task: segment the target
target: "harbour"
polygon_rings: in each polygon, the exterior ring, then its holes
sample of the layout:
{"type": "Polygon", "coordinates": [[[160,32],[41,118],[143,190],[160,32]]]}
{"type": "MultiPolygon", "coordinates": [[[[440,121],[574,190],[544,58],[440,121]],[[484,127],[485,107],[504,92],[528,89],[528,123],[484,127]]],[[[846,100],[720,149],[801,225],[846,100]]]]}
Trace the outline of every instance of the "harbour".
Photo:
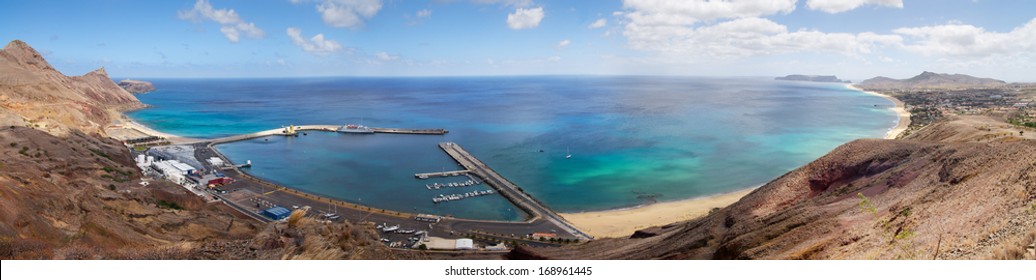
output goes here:
{"type": "MultiPolygon", "coordinates": [[[[175,173],[175,179],[185,187],[212,196],[216,200],[257,220],[268,222],[284,219],[293,209],[307,209],[307,214],[318,219],[331,221],[345,219],[359,223],[392,224],[406,228],[421,229],[429,236],[448,238],[461,233],[489,238],[509,240],[518,243],[535,243],[541,246],[557,246],[561,240],[589,240],[593,238],[581,232],[527,194],[516,193],[520,188],[508,182],[455,143],[449,142],[439,144],[439,148],[465,169],[438,172],[414,173],[419,179],[459,177],[465,180],[441,183],[437,182],[424,185],[426,189],[433,190],[469,187],[485,184],[491,189],[471,190],[459,193],[439,194],[431,198],[432,205],[499,194],[527,213],[529,218],[518,222],[510,221],[476,220],[411,212],[391,210],[321,196],[274,183],[247,173],[247,167],[263,162],[234,163],[214,147],[218,144],[270,136],[299,137],[303,131],[334,131],[336,126],[318,125],[303,126],[292,126],[253,133],[206,140],[185,144],[152,147],[153,153],[143,152],[137,158],[145,158],[140,167],[148,170],[146,155],[159,155],[160,159],[172,162],[190,162],[174,164],[193,166],[189,172],[175,173]],[[534,240],[527,238],[534,233],[559,233],[556,241],[534,240]]],[[[389,243],[405,248],[416,246],[421,238],[408,238],[404,240],[395,240],[396,236],[384,232],[383,236],[389,243]]],[[[152,173],[158,176],[166,176],[161,173],[152,173]]]]}

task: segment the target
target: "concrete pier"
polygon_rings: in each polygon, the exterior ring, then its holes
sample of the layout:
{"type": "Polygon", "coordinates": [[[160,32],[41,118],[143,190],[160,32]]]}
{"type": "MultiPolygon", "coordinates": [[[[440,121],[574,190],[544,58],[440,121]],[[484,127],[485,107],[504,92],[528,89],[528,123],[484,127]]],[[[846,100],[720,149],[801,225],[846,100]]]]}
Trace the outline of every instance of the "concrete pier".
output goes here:
{"type": "Polygon", "coordinates": [[[592,237],[580,231],[573,225],[558,215],[552,210],[535,199],[526,193],[520,187],[506,179],[462,148],[460,145],[452,142],[439,143],[439,147],[444,151],[459,164],[476,176],[481,177],[484,182],[492,187],[518,207],[533,216],[533,220],[538,219],[543,219],[556,226],[583,240],[590,240],[592,237]]]}
{"type": "Polygon", "coordinates": [[[459,176],[464,175],[471,172],[470,170],[459,170],[457,171],[434,172],[424,173],[416,173],[414,177],[421,179],[426,179],[434,177],[446,177],[459,176]]]}
{"type": "MultiPolygon", "coordinates": [[[[297,133],[305,131],[322,131],[335,132],[342,126],[338,125],[301,125],[294,127],[296,133],[288,133],[285,128],[279,128],[261,131],[253,133],[229,136],[220,138],[210,139],[197,139],[193,141],[182,143],[184,144],[207,143],[211,145],[240,141],[268,136],[278,135],[287,136],[297,136],[297,133]]],[[[370,128],[376,133],[407,134],[434,135],[442,135],[449,132],[445,129],[414,129],[392,128],[370,128]]]]}
{"type": "Polygon", "coordinates": [[[448,133],[448,130],[444,129],[412,129],[390,128],[370,128],[376,133],[383,133],[406,134],[415,134],[438,135],[442,135],[448,133]]]}

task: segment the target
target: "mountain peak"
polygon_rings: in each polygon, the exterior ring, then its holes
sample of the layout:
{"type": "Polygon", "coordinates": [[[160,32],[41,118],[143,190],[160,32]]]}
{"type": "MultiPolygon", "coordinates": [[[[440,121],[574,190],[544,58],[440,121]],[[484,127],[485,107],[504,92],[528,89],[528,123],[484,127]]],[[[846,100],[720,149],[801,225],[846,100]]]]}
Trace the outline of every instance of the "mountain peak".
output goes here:
{"type": "Polygon", "coordinates": [[[89,75],[91,74],[96,75],[100,75],[106,77],[108,77],[108,75],[106,72],[105,68],[103,66],[87,74],[89,75]]]}
{"type": "Polygon", "coordinates": [[[11,60],[20,65],[41,70],[55,70],[43,57],[40,53],[26,43],[20,40],[12,40],[0,52],[4,58],[11,60]]]}

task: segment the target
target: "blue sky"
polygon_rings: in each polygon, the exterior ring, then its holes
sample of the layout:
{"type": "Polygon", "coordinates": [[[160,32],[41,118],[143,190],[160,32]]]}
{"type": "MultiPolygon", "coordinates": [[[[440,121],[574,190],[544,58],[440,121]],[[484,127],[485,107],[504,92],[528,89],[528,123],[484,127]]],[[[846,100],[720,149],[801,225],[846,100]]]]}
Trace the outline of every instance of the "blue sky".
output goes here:
{"type": "Polygon", "coordinates": [[[861,79],[880,75],[903,78],[927,71],[970,74],[1014,81],[1036,81],[1031,73],[1036,67],[1036,5],[1028,1],[792,0],[741,1],[632,0],[616,1],[455,0],[417,1],[365,0],[197,1],[4,1],[0,13],[0,40],[22,39],[40,51],[54,66],[66,74],[79,75],[102,66],[114,77],[253,77],[346,76],[562,75],[566,74],[617,75],[768,76],[796,73],[834,74],[844,78],[861,79]]]}

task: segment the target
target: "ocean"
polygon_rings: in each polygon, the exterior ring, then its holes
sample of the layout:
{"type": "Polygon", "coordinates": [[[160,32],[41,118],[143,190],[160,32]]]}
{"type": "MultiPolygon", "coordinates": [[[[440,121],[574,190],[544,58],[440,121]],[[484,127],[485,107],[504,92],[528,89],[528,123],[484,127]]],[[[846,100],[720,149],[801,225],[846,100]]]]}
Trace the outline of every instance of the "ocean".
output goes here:
{"type": "Polygon", "coordinates": [[[459,169],[436,145],[445,141],[456,142],[549,207],[564,213],[621,208],[659,201],[670,201],[723,193],[756,186],[818,158],[839,145],[860,138],[881,138],[897,119],[887,99],[848,89],[842,84],[777,81],[767,78],[719,78],[632,76],[526,76],[514,77],[202,79],[152,79],[157,91],[137,96],[151,108],[128,113],[131,118],[158,130],[189,137],[210,138],[259,131],[288,125],[357,123],[373,127],[449,129],[447,135],[350,135],[312,131],[298,138],[274,136],[216,146],[234,162],[252,161],[251,174],[303,191],[387,209],[479,219],[519,220],[526,217],[498,194],[433,205],[432,196],[487,189],[485,185],[454,189],[426,190],[426,183],[467,180],[462,177],[427,180],[414,179],[414,173],[459,169]]]}

